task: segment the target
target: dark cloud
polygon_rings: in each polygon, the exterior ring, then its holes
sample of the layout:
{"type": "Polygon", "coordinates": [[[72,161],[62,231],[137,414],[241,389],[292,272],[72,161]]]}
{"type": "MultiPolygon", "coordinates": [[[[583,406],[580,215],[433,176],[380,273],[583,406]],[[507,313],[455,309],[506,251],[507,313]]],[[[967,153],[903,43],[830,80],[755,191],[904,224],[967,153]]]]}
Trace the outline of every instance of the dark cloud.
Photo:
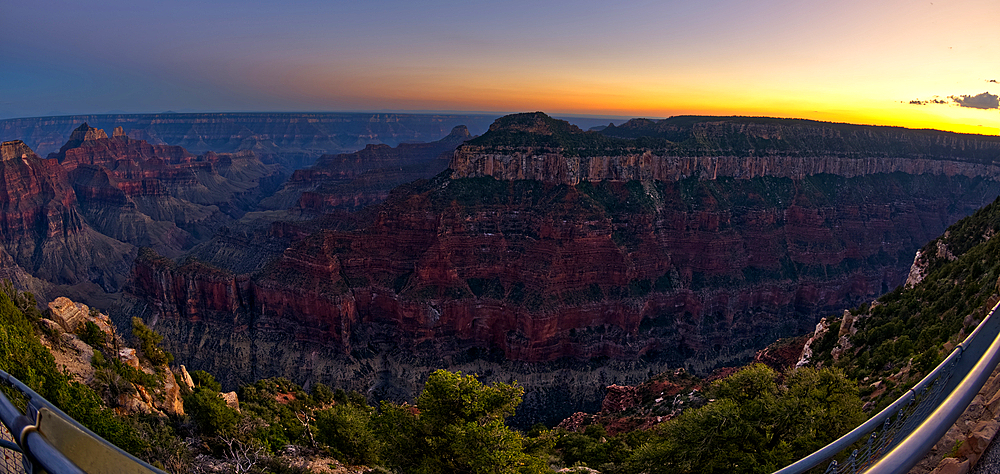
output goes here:
{"type": "Polygon", "coordinates": [[[913,100],[909,101],[909,104],[914,105],[940,104],[947,104],[950,102],[937,98],[926,100],[913,100]]]}
{"type": "Polygon", "coordinates": [[[996,109],[1000,108],[1000,96],[988,93],[987,91],[973,96],[968,95],[952,96],[948,97],[960,106],[965,107],[981,109],[996,109]]]}

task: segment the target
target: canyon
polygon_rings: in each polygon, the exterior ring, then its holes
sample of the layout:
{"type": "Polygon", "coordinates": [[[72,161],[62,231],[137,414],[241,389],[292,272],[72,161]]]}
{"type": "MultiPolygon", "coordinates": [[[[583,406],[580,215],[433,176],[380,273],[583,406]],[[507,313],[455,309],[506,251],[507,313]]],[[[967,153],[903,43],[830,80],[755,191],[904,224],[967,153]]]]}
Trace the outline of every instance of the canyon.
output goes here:
{"type": "Polygon", "coordinates": [[[283,178],[276,165],[265,165],[250,151],[195,155],[178,146],[158,145],[130,138],[119,126],[110,138],[105,131],[84,123],[73,131],[64,146],[43,160],[22,141],[9,141],[2,144],[0,195],[3,223],[4,275],[45,300],[65,294],[107,303],[106,295],[120,292],[139,247],[150,247],[164,255],[178,256],[255,206],[262,193],[271,194],[283,178]]]}
{"type": "Polygon", "coordinates": [[[518,381],[529,388],[519,422],[553,421],[600,404],[605,384],[638,384],[652,374],[681,366],[695,374],[746,361],[775,338],[807,333],[818,318],[870,300],[904,282],[917,249],[960,218],[992,201],[1000,192],[991,163],[1000,157],[1000,142],[993,138],[861,126],[849,133],[818,123],[779,122],[760,129],[740,123],[692,123],[689,138],[678,141],[614,137],[612,126],[601,133],[583,131],[542,114],[521,114],[498,119],[485,134],[459,145],[444,173],[395,188],[384,202],[347,215],[331,213],[316,219],[276,220],[221,235],[200,246],[193,259],[176,261],[143,251],[136,260],[126,292],[124,311],[151,319],[191,367],[210,369],[232,385],[268,376],[295,374],[301,383],[322,382],[358,390],[374,398],[406,399],[419,391],[419,382],[439,366],[480,374],[485,380],[518,381]]]}
{"type": "MultiPolygon", "coordinates": [[[[222,139],[239,122],[224,114],[211,137],[195,124],[196,145],[221,147],[196,153],[141,131],[79,126],[44,160],[22,141],[3,143],[3,272],[20,287],[40,292],[42,302],[63,294],[106,309],[120,326],[139,315],[166,337],[167,346],[189,369],[214,372],[228,389],[272,375],[357,390],[374,399],[410,400],[431,371],[441,367],[477,374],[485,381],[517,381],[528,389],[516,423],[557,422],[572,413],[599,408],[607,384],[636,385],[655,374],[682,367],[701,376],[718,367],[743,363],[776,338],[808,333],[819,318],[865,302],[905,282],[917,249],[999,195],[1000,138],[938,132],[789,120],[722,117],[677,117],[660,121],[638,119],[589,133],[539,112],[501,117],[480,137],[431,115],[421,127],[376,120],[378,131],[438,127],[437,142],[388,144],[352,142],[356,149],[320,153],[313,167],[287,172],[296,159],[277,160],[273,153],[301,156],[303,135],[289,132],[278,152],[222,139]]],[[[289,124],[269,123],[270,131],[302,126],[298,115],[289,124]]]]}

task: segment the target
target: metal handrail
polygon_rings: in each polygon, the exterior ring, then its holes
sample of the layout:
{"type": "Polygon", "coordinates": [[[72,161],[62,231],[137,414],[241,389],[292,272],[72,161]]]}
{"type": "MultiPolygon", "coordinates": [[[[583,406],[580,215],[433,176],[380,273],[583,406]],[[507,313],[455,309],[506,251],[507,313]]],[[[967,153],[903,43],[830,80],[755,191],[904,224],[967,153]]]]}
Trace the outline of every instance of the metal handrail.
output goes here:
{"type": "Polygon", "coordinates": [[[950,371],[960,372],[964,367],[968,374],[960,383],[944,380],[947,396],[940,406],[900,443],[887,452],[872,467],[871,473],[902,473],[917,463],[950,428],[982,387],[1000,360],[1000,316],[995,315],[1000,307],[999,301],[971,334],[950,353],[948,357],[919,382],[887,407],[858,427],[819,450],[780,470],[774,474],[801,474],[823,463],[866,437],[903,409],[942,378],[951,376],[950,371]],[[893,463],[886,460],[890,458],[897,464],[903,459],[912,460],[913,464],[902,470],[886,470],[893,463]]]}
{"type": "Polygon", "coordinates": [[[994,340],[985,354],[956,388],[924,422],[891,451],[881,458],[867,473],[874,474],[899,474],[907,472],[941,439],[964,412],[992,374],[1000,360],[1000,335],[994,340]]]}
{"type": "Polygon", "coordinates": [[[166,474],[115,446],[83,426],[21,382],[4,371],[0,369],[0,382],[18,391],[27,399],[26,413],[22,413],[7,397],[4,393],[0,391],[0,420],[13,436],[16,443],[14,447],[3,445],[0,448],[8,448],[23,453],[26,472],[37,472],[39,468],[51,474],[85,474],[86,472],[69,459],[65,453],[59,451],[39,429],[43,415],[58,418],[58,422],[71,430],[79,430],[79,434],[99,444],[104,453],[110,453],[115,460],[128,462],[132,469],[125,470],[120,465],[116,471],[125,472],[146,472],[154,474],[166,474]]]}

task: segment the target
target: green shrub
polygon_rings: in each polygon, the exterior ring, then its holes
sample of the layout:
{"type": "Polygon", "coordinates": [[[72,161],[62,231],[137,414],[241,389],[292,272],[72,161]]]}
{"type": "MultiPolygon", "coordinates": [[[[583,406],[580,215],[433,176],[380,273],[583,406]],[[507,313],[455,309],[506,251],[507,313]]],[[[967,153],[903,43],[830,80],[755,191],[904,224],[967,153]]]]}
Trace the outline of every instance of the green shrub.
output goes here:
{"type": "Polygon", "coordinates": [[[216,392],[220,392],[222,388],[221,384],[217,382],[213,376],[207,372],[200,370],[196,370],[189,373],[196,388],[206,388],[216,392]]]}
{"type": "Polygon", "coordinates": [[[800,368],[785,373],[783,386],[778,384],[779,374],[766,366],[755,364],[714,383],[708,393],[715,400],[700,408],[686,410],[678,417],[659,426],[655,438],[637,451],[628,461],[629,472],[666,473],[702,472],[707,473],[743,473],[772,472],[828,443],[859,424],[864,418],[856,385],[837,369],[800,368]]]}
{"type": "Polygon", "coordinates": [[[218,391],[202,386],[197,388],[189,395],[183,399],[185,412],[195,421],[201,433],[209,436],[226,435],[233,435],[239,418],[239,413],[229,407],[221,397],[218,391]]]}
{"type": "Polygon", "coordinates": [[[521,400],[523,389],[516,385],[498,383],[485,387],[475,376],[439,370],[430,375],[417,402],[416,410],[410,407],[383,402],[379,412],[371,422],[377,437],[385,444],[381,458],[388,465],[404,472],[425,473],[486,473],[543,472],[548,470],[538,457],[525,453],[523,435],[505,425],[504,420],[512,414],[521,400]]]}
{"type": "Polygon", "coordinates": [[[316,439],[327,446],[335,458],[356,464],[373,465],[379,463],[380,440],[376,437],[370,426],[372,411],[367,405],[361,406],[350,403],[342,403],[316,413],[315,418],[317,433],[316,439]]]}
{"type": "Polygon", "coordinates": [[[135,455],[141,455],[146,447],[136,428],[129,420],[119,417],[104,405],[100,397],[91,388],[71,380],[57,368],[52,355],[41,343],[35,334],[35,319],[30,319],[15,304],[16,300],[22,305],[33,305],[34,296],[29,293],[21,293],[13,289],[8,281],[0,286],[0,368],[27,385],[33,390],[68,414],[68,415],[110,442],[135,455]]]}
{"type": "Polygon", "coordinates": [[[132,333],[138,339],[140,349],[147,359],[155,365],[163,365],[168,364],[173,361],[173,355],[159,347],[158,344],[162,341],[163,337],[144,324],[142,320],[137,317],[132,317],[132,333]]]}
{"type": "Polygon", "coordinates": [[[93,321],[87,321],[79,330],[77,334],[81,340],[96,349],[103,349],[106,343],[106,335],[93,321]]]}

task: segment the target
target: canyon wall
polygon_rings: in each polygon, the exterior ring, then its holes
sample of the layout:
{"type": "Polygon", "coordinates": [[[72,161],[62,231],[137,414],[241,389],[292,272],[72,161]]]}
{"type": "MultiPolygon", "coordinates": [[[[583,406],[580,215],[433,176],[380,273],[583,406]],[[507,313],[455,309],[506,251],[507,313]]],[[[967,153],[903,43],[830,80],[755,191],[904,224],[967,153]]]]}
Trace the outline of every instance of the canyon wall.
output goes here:
{"type": "Polygon", "coordinates": [[[454,178],[467,178],[489,176],[506,180],[518,180],[525,179],[573,185],[583,182],[647,180],[675,181],[691,177],[714,179],[725,177],[748,179],[765,176],[798,179],[817,174],[831,174],[843,177],[852,177],[900,172],[914,175],[929,174],[947,176],[986,177],[995,180],[1000,178],[1000,165],[992,163],[977,163],[929,158],[842,156],[783,156],[778,154],[761,156],[661,156],[652,151],[612,156],[567,156],[544,149],[513,149],[499,153],[495,148],[466,145],[457,150],[448,167],[455,170],[454,178]]]}
{"type": "Polygon", "coordinates": [[[485,380],[520,380],[532,395],[522,419],[553,421],[600,401],[603,385],[641,381],[652,372],[680,365],[700,375],[722,365],[742,363],[775,338],[808,332],[819,317],[868,301],[904,282],[916,250],[952,223],[993,200],[1000,192],[995,172],[996,140],[971,136],[895,135],[896,130],[818,132],[810,128],[796,135],[794,122],[774,131],[737,132],[743,124],[704,127],[722,133],[698,136],[698,122],[666,138],[633,139],[588,133],[543,115],[525,114],[499,119],[484,136],[466,142],[453,154],[451,171],[393,189],[385,202],[344,218],[333,215],[313,220],[276,222],[249,232],[231,232],[200,247],[199,260],[175,262],[144,252],[134,266],[123,314],[143,314],[169,337],[170,349],[197,367],[220,373],[228,385],[270,374],[329,383],[398,399],[413,396],[422,376],[437,367],[477,371],[485,380]],[[254,265],[245,265],[242,243],[252,244],[254,265]],[[943,144],[920,149],[921,139],[943,144]]]}
{"type": "Polygon", "coordinates": [[[998,183],[983,178],[916,176],[900,173],[851,178],[822,175],[803,179],[765,178],[555,185],[532,181],[500,181],[489,178],[452,179],[445,175],[398,189],[354,229],[318,229],[308,222],[274,224],[266,232],[288,244],[263,247],[260,236],[231,236],[216,245],[218,265],[242,261],[243,241],[257,242],[249,254],[260,263],[254,269],[220,268],[195,260],[180,264],[148,253],[137,258],[127,293],[167,337],[169,348],[191,367],[214,371],[230,385],[260,377],[281,375],[402,399],[416,395],[423,376],[438,367],[476,371],[487,380],[520,381],[532,393],[524,421],[552,421],[600,403],[603,385],[641,381],[652,371],[682,366],[702,375],[721,365],[739,364],[776,338],[806,333],[820,317],[872,299],[904,281],[917,248],[1000,192],[998,183]]]}
{"type": "Polygon", "coordinates": [[[276,165],[265,165],[251,152],[195,155],[177,146],[155,145],[128,137],[122,128],[115,129],[112,136],[85,123],[73,130],[67,143],[44,160],[22,141],[3,142],[0,146],[0,273],[23,289],[34,291],[40,299],[65,295],[101,305],[122,288],[139,246],[149,246],[166,255],[176,256],[214,235],[217,230],[251,210],[263,195],[274,191],[282,177],[276,165]]]}
{"type": "Polygon", "coordinates": [[[848,178],[867,175],[900,172],[908,174],[999,178],[1000,174],[1000,137],[968,135],[944,132],[792,120],[721,117],[676,117],[658,122],[636,118],[617,127],[612,125],[599,132],[586,132],[540,113],[510,115],[497,120],[485,135],[458,148],[450,164],[456,178],[491,176],[506,180],[527,179],[574,185],[583,182],[647,180],[674,181],[690,177],[713,179],[724,177],[747,179],[766,176],[799,179],[816,174],[831,174],[848,178]]]}
{"type": "Polygon", "coordinates": [[[73,132],[68,142],[57,152],[50,155],[50,159],[58,161],[76,192],[80,209],[89,223],[103,234],[133,245],[151,247],[164,254],[175,256],[213,235],[216,230],[254,208],[259,200],[274,189],[283,177],[275,165],[264,165],[250,150],[234,153],[194,155],[180,146],[154,145],[142,140],[130,139],[121,127],[116,128],[110,138],[101,130],[84,123],[73,132]]]}
{"type": "MultiPolygon", "coordinates": [[[[133,246],[108,237],[94,230],[86,221],[78,210],[77,199],[66,172],[55,159],[42,159],[21,141],[0,143],[0,235],[4,255],[0,258],[7,274],[25,282],[38,279],[57,284],[75,284],[85,281],[97,284],[106,291],[115,291],[121,288],[135,253],[133,246]],[[35,278],[26,278],[25,273],[35,278]]],[[[28,286],[38,289],[37,281],[28,286]]]]}

